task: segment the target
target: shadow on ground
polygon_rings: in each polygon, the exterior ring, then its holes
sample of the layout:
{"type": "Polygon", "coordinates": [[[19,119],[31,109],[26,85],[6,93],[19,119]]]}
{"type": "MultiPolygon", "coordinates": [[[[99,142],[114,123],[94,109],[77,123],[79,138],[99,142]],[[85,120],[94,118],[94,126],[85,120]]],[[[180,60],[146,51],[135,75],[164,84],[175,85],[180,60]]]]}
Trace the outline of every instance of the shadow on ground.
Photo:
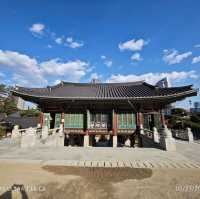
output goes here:
{"type": "Polygon", "coordinates": [[[152,169],[140,169],[134,168],[136,169],[128,168],[88,168],[57,166],[46,166],[42,168],[49,172],[53,172],[54,174],[61,175],[67,175],[80,176],[73,180],[68,183],[62,185],[57,183],[45,184],[46,190],[44,193],[39,193],[38,198],[43,199],[49,199],[57,198],[62,199],[66,198],[75,199],[92,199],[96,198],[101,199],[110,199],[114,198],[113,191],[112,183],[120,182],[125,180],[132,179],[136,179],[138,180],[151,177],[152,175],[152,169]]]}

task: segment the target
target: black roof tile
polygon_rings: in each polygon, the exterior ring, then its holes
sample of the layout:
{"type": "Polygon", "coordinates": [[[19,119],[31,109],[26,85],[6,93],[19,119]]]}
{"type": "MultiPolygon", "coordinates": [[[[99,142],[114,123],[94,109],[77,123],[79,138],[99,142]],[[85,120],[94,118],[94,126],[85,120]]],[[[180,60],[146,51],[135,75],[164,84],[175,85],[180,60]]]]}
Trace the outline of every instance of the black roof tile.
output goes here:
{"type": "Polygon", "coordinates": [[[31,88],[17,87],[12,91],[13,95],[21,96],[22,98],[25,96],[37,98],[50,98],[83,99],[111,99],[142,98],[149,98],[156,97],[182,95],[186,97],[189,96],[196,95],[198,90],[193,89],[191,85],[181,87],[161,88],[148,84],[143,81],[139,81],[140,82],[116,83],[75,83],[63,82],[55,86],[44,88],[31,88]]]}

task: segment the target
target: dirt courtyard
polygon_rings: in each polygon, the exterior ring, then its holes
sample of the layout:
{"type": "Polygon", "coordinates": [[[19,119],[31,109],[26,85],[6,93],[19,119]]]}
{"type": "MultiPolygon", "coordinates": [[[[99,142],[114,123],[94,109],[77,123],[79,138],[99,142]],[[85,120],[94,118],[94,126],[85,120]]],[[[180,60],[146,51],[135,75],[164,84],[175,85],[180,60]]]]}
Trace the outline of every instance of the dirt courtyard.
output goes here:
{"type": "Polygon", "coordinates": [[[0,199],[8,198],[19,199],[17,198],[30,199],[62,199],[66,198],[73,199],[105,199],[109,198],[112,199],[119,198],[130,199],[134,198],[141,199],[180,198],[180,199],[189,198],[200,198],[200,169],[164,169],[120,168],[84,168],[60,166],[43,166],[39,164],[5,163],[1,163],[0,168],[0,199]],[[15,191],[9,191],[12,186],[15,191]]]}

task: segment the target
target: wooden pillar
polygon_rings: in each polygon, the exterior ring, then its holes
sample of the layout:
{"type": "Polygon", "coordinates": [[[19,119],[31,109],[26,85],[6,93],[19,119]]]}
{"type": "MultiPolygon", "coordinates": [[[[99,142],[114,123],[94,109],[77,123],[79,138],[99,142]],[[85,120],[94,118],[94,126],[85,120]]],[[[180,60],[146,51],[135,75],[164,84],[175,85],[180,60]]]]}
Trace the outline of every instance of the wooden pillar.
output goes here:
{"type": "Polygon", "coordinates": [[[143,125],[142,117],[142,113],[141,112],[137,112],[137,116],[136,114],[137,121],[136,119],[137,123],[137,127],[139,127],[140,129],[141,125],[143,125]]]}
{"type": "Polygon", "coordinates": [[[112,128],[113,126],[113,130],[112,143],[113,147],[117,147],[118,146],[117,131],[117,115],[114,109],[113,108],[112,115],[113,124],[112,128]]]}
{"type": "Polygon", "coordinates": [[[161,120],[162,126],[164,127],[166,123],[165,124],[165,119],[164,115],[163,110],[160,110],[161,120]]]}
{"type": "Polygon", "coordinates": [[[86,116],[87,116],[86,120],[87,124],[86,133],[88,136],[88,130],[90,127],[90,110],[88,108],[86,111],[86,116]]]}
{"type": "Polygon", "coordinates": [[[143,126],[142,113],[141,112],[137,112],[137,121],[136,119],[137,123],[137,127],[135,139],[135,146],[138,147],[142,147],[142,143],[141,132],[143,130],[143,126]]]}
{"type": "Polygon", "coordinates": [[[86,147],[92,146],[91,140],[91,136],[89,136],[88,129],[90,126],[90,112],[88,108],[86,111],[86,123],[87,121],[86,129],[84,133],[85,133],[83,139],[83,146],[86,147]]]}
{"type": "Polygon", "coordinates": [[[116,136],[117,134],[117,115],[114,109],[113,110],[112,114],[113,120],[113,135],[116,136]]]}
{"type": "Polygon", "coordinates": [[[42,111],[40,114],[40,122],[41,128],[43,125],[43,118],[44,116],[42,111]]]}
{"type": "Polygon", "coordinates": [[[64,129],[64,124],[65,116],[63,111],[61,114],[61,123],[63,126],[64,129]]]}
{"type": "Polygon", "coordinates": [[[86,111],[86,124],[87,122],[86,128],[84,134],[85,132],[85,136],[86,135],[90,134],[88,132],[89,127],[90,129],[90,111],[88,108],[86,111]]]}

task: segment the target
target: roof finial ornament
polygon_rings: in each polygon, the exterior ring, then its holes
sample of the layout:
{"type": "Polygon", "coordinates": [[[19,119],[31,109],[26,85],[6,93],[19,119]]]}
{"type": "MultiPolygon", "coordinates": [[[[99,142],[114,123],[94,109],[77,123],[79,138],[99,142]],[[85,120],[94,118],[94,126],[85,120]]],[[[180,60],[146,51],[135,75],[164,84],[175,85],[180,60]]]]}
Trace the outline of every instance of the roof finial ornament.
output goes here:
{"type": "Polygon", "coordinates": [[[101,81],[97,78],[93,78],[91,81],[92,85],[93,84],[101,83],[101,81]]]}

